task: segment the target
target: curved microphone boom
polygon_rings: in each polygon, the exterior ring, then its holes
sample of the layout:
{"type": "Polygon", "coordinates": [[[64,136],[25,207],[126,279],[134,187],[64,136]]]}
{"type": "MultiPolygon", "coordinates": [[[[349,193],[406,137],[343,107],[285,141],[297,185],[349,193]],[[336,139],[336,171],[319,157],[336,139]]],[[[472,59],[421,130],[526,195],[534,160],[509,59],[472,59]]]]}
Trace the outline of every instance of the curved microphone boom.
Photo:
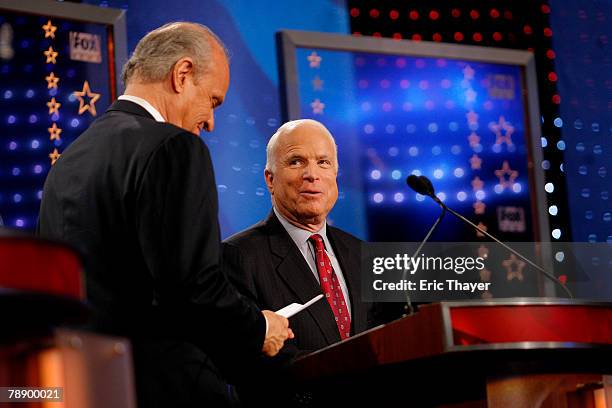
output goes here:
{"type": "Polygon", "coordinates": [[[417,193],[431,197],[444,210],[448,211],[462,221],[496,242],[529,264],[546,277],[560,286],[566,293],[571,300],[574,297],[569,288],[556,277],[529,259],[480,227],[447,206],[435,195],[435,191],[432,182],[425,176],[418,176],[410,175],[406,181],[408,185],[417,193]]]}

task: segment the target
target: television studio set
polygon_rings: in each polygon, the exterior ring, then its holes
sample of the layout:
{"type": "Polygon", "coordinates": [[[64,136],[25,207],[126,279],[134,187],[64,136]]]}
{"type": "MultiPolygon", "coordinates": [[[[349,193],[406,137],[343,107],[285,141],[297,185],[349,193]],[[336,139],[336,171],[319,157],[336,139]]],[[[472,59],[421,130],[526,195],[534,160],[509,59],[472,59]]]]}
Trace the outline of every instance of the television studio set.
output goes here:
{"type": "Polygon", "coordinates": [[[436,0],[179,0],[0,0],[0,407],[39,408],[337,407],[342,406],[456,408],[612,408],[612,173],[612,55],[610,48],[612,12],[611,0],[473,0],[468,2],[436,0]]]}

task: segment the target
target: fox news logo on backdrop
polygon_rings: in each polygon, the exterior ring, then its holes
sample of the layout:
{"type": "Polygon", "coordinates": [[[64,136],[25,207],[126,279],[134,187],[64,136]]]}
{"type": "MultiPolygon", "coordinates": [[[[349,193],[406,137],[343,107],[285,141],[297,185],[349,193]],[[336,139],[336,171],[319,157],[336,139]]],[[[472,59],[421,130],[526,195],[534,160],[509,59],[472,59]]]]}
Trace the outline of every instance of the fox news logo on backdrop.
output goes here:
{"type": "Polygon", "coordinates": [[[505,207],[501,206],[497,207],[497,211],[499,230],[502,232],[524,232],[526,228],[525,213],[524,209],[521,207],[507,206],[505,207]]]}
{"type": "Polygon", "coordinates": [[[100,36],[88,33],[76,32],[70,32],[70,56],[71,60],[75,60],[94,63],[101,63],[102,58],[101,55],[101,41],[100,36]]]}

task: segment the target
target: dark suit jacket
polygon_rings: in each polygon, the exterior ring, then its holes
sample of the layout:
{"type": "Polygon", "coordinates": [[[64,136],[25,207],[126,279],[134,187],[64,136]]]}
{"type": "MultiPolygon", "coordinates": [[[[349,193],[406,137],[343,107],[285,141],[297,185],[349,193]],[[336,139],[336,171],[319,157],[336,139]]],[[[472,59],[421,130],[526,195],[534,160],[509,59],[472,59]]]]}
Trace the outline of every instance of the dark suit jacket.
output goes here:
{"type": "Polygon", "coordinates": [[[81,249],[88,261],[86,272],[87,296],[95,310],[93,329],[132,339],[140,406],[180,407],[197,406],[216,400],[216,392],[225,393],[224,387],[206,367],[211,365],[207,355],[233,374],[236,362],[259,357],[265,333],[265,320],[256,306],[238,293],[220,270],[220,237],[217,216],[218,207],[215,178],[208,150],[199,137],[171,124],[157,122],[140,106],[131,102],[118,100],[66,149],[51,170],[45,184],[38,229],[40,235],[65,241],[81,249]]]}
{"type": "MultiPolygon", "coordinates": [[[[267,219],[223,241],[223,270],[243,294],[251,298],[263,309],[277,310],[291,303],[304,303],[322,293],[320,285],[297,247],[272,210],[267,219]]],[[[287,359],[316,350],[340,341],[340,337],[333,313],[326,300],[322,299],[306,310],[290,318],[290,325],[296,336],[295,340],[286,342],[282,354],[287,359]]],[[[339,229],[327,225],[327,235],[339,263],[348,288],[351,306],[351,335],[365,330],[368,326],[368,306],[361,301],[360,256],[360,241],[355,237],[339,229]]]]}

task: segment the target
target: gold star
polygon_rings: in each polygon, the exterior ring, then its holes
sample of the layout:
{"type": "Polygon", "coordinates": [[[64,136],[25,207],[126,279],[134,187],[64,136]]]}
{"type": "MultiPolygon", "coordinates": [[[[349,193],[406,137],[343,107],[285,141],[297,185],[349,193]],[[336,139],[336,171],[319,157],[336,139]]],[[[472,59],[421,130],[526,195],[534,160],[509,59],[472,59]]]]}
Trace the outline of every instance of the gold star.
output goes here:
{"type": "Polygon", "coordinates": [[[526,264],[525,262],[517,258],[514,254],[510,254],[510,257],[502,262],[502,266],[506,269],[507,275],[507,280],[510,281],[515,278],[521,281],[524,279],[523,272],[524,267],[525,268],[526,264]]]}
{"type": "Polygon", "coordinates": [[[484,183],[477,175],[472,181],[471,184],[473,188],[473,191],[478,191],[483,189],[484,183]]]}
{"type": "Polygon", "coordinates": [[[48,128],[48,129],[50,136],[50,140],[61,140],[60,133],[61,135],[62,129],[60,128],[58,128],[56,123],[54,121],[52,127],[48,128]]]}
{"type": "Polygon", "coordinates": [[[486,206],[482,201],[478,201],[473,204],[474,212],[476,215],[480,215],[485,213],[485,210],[486,206]]]}
{"type": "Polygon", "coordinates": [[[47,37],[55,38],[55,32],[57,29],[57,27],[52,25],[51,20],[48,20],[47,24],[43,25],[42,28],[45,32],[45,37],[43,38],[49,38],[47,37]]]}
{"type": "Polygon", "coordinates": [[[311,104],[311,106],[313,110],[313,114],[323,114],[323,110],[325,106],[324,102],[323,104],[317,97],[311,104]]]}
{"type": "Polygon", "coordinates": [[[514,128],[510,123],[505,120],[504,116],[500,116],[498,122],[491,122],[489,125],[490,130],[495,133],[496,137],[495,145],[500,145],[505,142],[509,146],[513,146],[512,138],[511,138],[514,128]],[[503,136],[501,130],[506,131],[503,136]]]}
{"type": "Polygon", "coordinates": [[[49,157],[51,161],[51,165],[54,165],[57,160],[58,160],[61,155],[58,151],[59,150],[55,149],[54,150],[50,155],[49,153],[49,157]]]}
{"type": "Polygon", "coordinates": [[[57,89],[58,87],[58,83],[60,79],[60,78],[55,76],[53,72],[51,72],[50,75],[46,76],[45,78],[48,83],[48,89],[57,89]]]}
{"type": "Polygon", "coordinates": [[[507,160],[504,160],[503,164],[501,169],[495,170],[495,174],[499,179],[499,185],[504,189],[507,187],[512,187],[514,181],[518,176],[518,171],[511,169],[507,160]],[[507,174],[509,176],[507,181],[505,178],[507,174]]]}
{"type": "Polygon", "coordinates": [[[474,132],[472,132],[468,138],[469,145],[473,148],[479,145],[480,141],[480,137],[474,132]]]}
{"type": "Polygon", "coordinates": [[[468,122],[469,125],[477,124],[479,115],[472,110],[466,114],[466,118],[468,122]]]}
{"type": "Polygon", "coordinates": [[[92,115],[96,116],[97,114],[95,106],[95,102],[100,98],[100,94],[92,92],[90,89],[88,81],[84,81],[83,87],[82,91],[75,91],[74,95],[79,101],[79,107],[78,114],[80,115],[89,110],[92,115]],[[90,97],[89,103],[86,104],[84,100],[84,96],[90,97]]]}
{"type": "Polygon", "coordinates": [[[61,103],[57,102],[53,96],[51,100],[52,101],[47,102],[47,105],[49,109],[49,115],[51,115],[54,113],[60,114],[59,113],[59,108],[61,107],[61,103]]]}
{"type": "Polygon", "coordinates": [[[315,90],[322,90],[324,81],[321,80],[318,75],[311,81],[312,83],[314,91],[315,90]]]}
{"type": "Polygon", "coordinates": [[[470,159],[471,170],[472,169],[474,170],[481,169],[482,160],[477,154],[473,154],[473,155],[470,159]]]}
{"type": "Polygon", "coordinates": [[[43,52],[46,57],[46,63],[49,63],[56,64],[56,59],[58,55],[58,52],[54,51],[52,46],[50,46],[48,50],[43,52]]]}
{"type": "MultiPolygon", "coordinates": [[[[480,222],[479,221],[478,227],[484,231],[487,232],[488,230],[488,228],[484,223],[480,222]]],[[[479,231],[477,229],[476,235],[477,233],[477,237],[484,237],[485,235],[479,231]]]]}
{"type": "Polygon", "coordinates": [[[309,67],[312,68],[320,68],[320,64],[322,59],[317,53],[313,51],[307,58],[307,59],[309,62],[309,67]]]}

